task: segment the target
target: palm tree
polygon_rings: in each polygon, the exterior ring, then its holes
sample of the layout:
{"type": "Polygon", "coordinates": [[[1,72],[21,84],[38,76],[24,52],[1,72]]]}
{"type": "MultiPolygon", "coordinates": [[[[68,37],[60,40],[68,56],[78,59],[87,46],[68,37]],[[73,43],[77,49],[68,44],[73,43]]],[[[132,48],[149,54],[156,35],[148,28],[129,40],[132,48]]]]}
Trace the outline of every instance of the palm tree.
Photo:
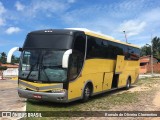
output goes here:
{"type": "Polygon", "coordinates": [[[160,38],[158,37],[154,37],[152,40],[152,44],[153,52],[153,56],[159,59],[160,59],[160,38]]]}

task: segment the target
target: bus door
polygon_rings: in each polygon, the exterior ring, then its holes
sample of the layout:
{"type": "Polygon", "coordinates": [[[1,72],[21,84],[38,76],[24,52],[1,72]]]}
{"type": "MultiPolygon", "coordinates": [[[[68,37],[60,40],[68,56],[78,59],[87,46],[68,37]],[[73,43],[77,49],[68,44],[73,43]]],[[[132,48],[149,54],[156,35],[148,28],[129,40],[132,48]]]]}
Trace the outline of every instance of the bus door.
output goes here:
{"type": "Polygon", "coordinates": [[[117,54],[117,59],[116,63],[115,74],[113,76],[112,84],[112,88],[116,88],[120,85],[122,81],[121,82],[120,78],[122,75],[122,73],[124,69],[124,56],[118,55],[117,54]]]}

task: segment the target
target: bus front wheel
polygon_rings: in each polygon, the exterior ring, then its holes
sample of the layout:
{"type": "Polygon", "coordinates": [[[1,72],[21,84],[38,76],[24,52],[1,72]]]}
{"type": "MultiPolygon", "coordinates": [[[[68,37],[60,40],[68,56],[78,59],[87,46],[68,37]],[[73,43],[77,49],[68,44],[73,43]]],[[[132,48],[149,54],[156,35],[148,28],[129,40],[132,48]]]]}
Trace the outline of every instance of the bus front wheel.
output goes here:
{"type": "Polygon", "coordinates": [[[82,101],[84,102],[88,101],[90,96],[91,96],[91,90],[89,86],[90,85],[86,85],[83,92],[83,96],[82,101]]]}

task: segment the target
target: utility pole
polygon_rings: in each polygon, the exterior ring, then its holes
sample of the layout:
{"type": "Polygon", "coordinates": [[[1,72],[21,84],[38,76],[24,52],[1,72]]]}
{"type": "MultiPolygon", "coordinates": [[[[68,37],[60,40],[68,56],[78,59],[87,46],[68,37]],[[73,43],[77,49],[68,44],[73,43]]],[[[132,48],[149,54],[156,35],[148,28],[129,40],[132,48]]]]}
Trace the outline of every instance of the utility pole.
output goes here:
{"type": "Polygon", "coordinates": [[[153,78],[153,50],[152,37],[152,33],[151,35],[151,75],[153,78]]]}
{"type": "Polygon", "coordinates": [[[126,33],[127,32],[123,31],[125,36],[126,43],[128,43],[127,36],[126,37],[126,33]]]}
{"type": "Polygon", "coordinates": [[[147,44],[145,44],[151,47],[151,57],[150,55],[151,63],[151,67],[150,65],[151,69],[151,76],[153,77],[154,76],[153,73],[153,49],[152,38],[152,34],[151,37],[151,45],[147,44]]]}

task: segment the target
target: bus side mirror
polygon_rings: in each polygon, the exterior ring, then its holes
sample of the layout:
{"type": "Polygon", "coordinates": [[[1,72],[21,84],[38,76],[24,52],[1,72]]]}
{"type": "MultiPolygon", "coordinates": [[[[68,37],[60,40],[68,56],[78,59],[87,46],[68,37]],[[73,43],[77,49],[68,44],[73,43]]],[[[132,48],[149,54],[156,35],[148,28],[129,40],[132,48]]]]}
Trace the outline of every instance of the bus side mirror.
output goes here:
{"type": "Polygon", "coordinates": [[[16,47],[12,48],[8,53],[7,58],[7,63],[11,63],[11,59],[14,52],[17,51],[23,51],[22,48],[16,47]]]}
{"type": "Polygon", "coordinates": [[[72,49],[70,49],[66,51],[63,56],[62,61],[62,68],[68,68],[68,63],[69,57],[72,52],[72,49]]]}

